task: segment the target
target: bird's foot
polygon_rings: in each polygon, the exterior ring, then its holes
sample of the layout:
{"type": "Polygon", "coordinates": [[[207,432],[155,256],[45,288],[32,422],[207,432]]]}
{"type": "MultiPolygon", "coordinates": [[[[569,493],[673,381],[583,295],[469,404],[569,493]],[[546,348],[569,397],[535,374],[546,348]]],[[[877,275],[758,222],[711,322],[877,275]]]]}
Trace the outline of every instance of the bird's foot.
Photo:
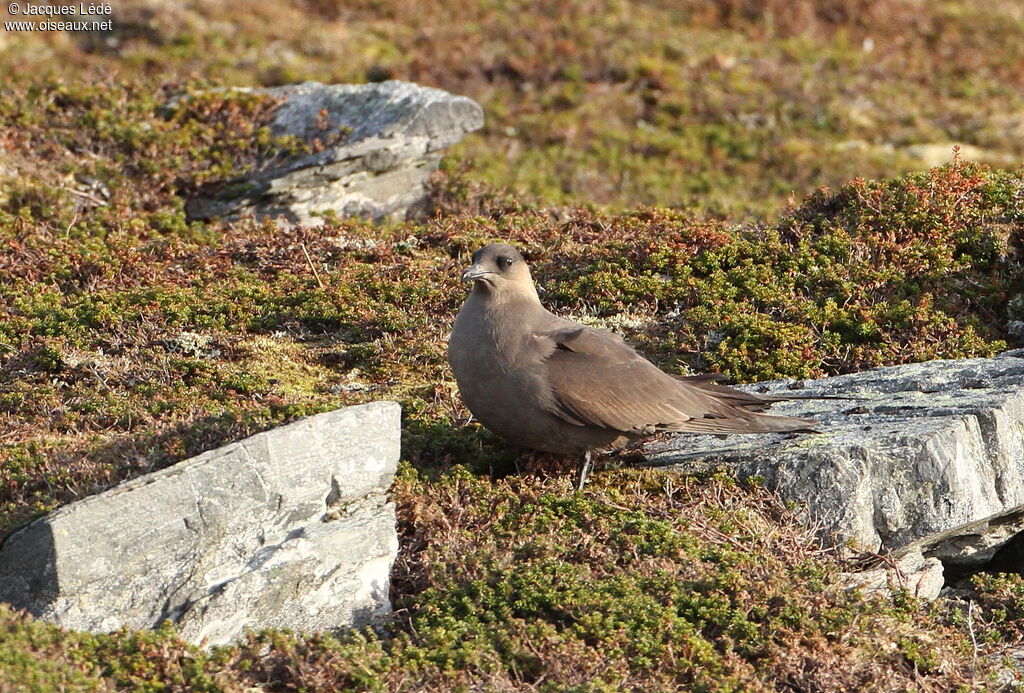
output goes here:
{"type": "Polygon", "coordinates": [[[577,476],[576,491],[582,491],[585,485],[587,477],[591,467],[591,451],[587,450],[584,454],[580,466],[579,465],[577,476]]]}

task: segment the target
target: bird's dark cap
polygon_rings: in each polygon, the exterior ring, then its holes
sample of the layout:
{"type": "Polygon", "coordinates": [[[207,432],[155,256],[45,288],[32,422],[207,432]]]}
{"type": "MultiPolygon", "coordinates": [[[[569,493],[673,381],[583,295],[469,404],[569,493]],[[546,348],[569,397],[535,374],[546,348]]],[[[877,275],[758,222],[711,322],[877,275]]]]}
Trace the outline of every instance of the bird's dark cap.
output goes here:
{"type": "Polygon", "coordinates": [[[525,266],[525,261],[522,255],[517,249],[510,245],[502,243],[495,243],[480,248],[473,254],[473,264],[462,273],[461,281],[482,281],[489,282],[500,276],[507,275],[509,271],[517,265],[525,266]]]}

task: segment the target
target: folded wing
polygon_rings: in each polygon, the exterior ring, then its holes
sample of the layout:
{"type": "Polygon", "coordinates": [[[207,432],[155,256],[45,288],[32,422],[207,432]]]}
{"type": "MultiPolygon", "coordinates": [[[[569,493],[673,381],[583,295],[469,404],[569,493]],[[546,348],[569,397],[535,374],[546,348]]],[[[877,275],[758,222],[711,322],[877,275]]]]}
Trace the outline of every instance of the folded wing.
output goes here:
{"type": "Polygon", "coordinates": [[[715,384],[713,375],[678,379],[666,374],[641,356],[614,334],[591,328],[572,325],[535,334],[545,353],[546,376],[553,395],[552,412],[564,420],[577,425],[587,425],[641,435],[664,431],[703,433],[749,433],[779,431],[813,431],[814,421],[757,413],[772,403],[770,399],[715,384]]]}

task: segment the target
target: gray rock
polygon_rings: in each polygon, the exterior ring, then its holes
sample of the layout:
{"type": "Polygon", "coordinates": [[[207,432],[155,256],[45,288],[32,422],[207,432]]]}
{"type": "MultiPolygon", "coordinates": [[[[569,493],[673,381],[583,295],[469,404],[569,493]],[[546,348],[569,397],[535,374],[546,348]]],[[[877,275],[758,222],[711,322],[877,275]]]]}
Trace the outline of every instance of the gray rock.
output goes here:
{"type": "Polygon", "coordinates": [[[721,439],[711,436],[681,436],[666,444],[648,446],[650,462],[683,471],[726,466],[742,477],[760,477],[785,500],[804,505],[824,538],[870,551],[893,550],[947,531],[947,540],[965,527],[991,517],[1016,512],[1024,503],[1024,360],[1017,351],[992,359],[948,360],[884,368],[861,373],[796,383],[781,381],[759,385],[756,391],[853,397],[849,400],[799,400],[774,406],[772,412],[818,419],[822,434],[737,436],[721,439]]]}
{"type": "Polygon", "coordinates": [[[465,134],[483,127],[483,111],[476,102],[444,91],[399,81],[359,85],[328,85],[312,82],[257,91],[282,100],[270,128],[275,135],[292,135],[310,143],[319,142],[320,151],[259,165],[251,174],[205,190],[185,204],[189,219],[206,219],[253,214],[258,216],[281,217],[304,226],[321,223],[317,214],[331,209],[340,217],[362,216],[377,219],[402,216],[421,207],[426,195],[425,183],[442,158],[440,150],[459,141],[465,134]]]}
{"type": "Polygon", "coordinates": [[[1020,320],[1012,320],[1007,323],[1006,330],[1008,336],[1015,342],[1020,343],[1024,343],[1024,321],[1020,320]]]}
{"type": "Polygon", "coordinates": [[[938,597],[945,584],[943,564],[938,558],[926,557],[919,551],[908,551],[886,564],[863,571],[844,573],[840,579],[850,588],[857,588],[867,595],[878,593],[891,593],[903,589],[913,596],[930,601],[938,597]]]}
{"type": "Polygon", "coordinates": [[[227,643],[242,634],[245,628],[284,627],[300,630],[324,630],[364,624],[390,610],[388,599],[389,571],[397,551],[394,508],[385,495],[397,467],[400,436],[400,406],[387,401],[326,412],[231,444],[61,508],[12,535],[0,550],[0,599],[64,627],[107,632],[121,627],[152,628],[169,618],[176,622],[183,636],[194,642],[227,643]]]}
{"type": "MultiPolygon", "coordinates": [[[[1024,293],[1013,295],[1007,302],[1007,311],[1010,321],[1007,326],[1007,331],[1010,332],[1012,337],[1016,337],[1019,335],[1013,334],[1014,331],[1013,322],[1024,322],[1024,293]]],[[[1024,256],[1024,248],[1020,248],[1019,252],[1021,256],[1024,256]]],[[[1024,242],[1024,236],[1021,241],[1024,242]]],[[[1011,258],[1013,252],[1011,251],[1011,258]]]]}

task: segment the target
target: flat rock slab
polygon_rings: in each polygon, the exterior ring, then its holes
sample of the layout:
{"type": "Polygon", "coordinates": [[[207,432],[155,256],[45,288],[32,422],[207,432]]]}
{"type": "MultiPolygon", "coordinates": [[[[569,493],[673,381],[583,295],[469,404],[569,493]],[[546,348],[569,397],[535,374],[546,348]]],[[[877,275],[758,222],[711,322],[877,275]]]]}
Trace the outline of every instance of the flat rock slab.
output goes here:
{"type": "Polygon", "coordinates": [[[683,435],[666,444],[653,444],[646,448],[651,464],[687,471],[719,467],[731,468],[740,478],[760,477],[785,500],[804,505],[824,538],[839,542],[852,541],[860,550],[894,550],[940,533],[947,553],[991,555],[996,544],[1009,538],[1008,523],[994,522],[985,518],[1014,517],[1024,502],[1024,360],[1017,351],[991,359],[944,360],[877,369],[861,373],[809,381],[777,381],[747,388],[758,392],[845,396],[851,400],[797,400],[772,406],[772,412],[819,420],[821,434],[773,434],[727,437],[683,435]],[[969,524],[968,533],[995,526],[1000,537],[987,542],[978,537],[957,549],[957,530],[969,524]]]}
{"type": "Polygon", "coordinates": [[[394,508],[385,495],[392,482],[400,452],[400,406],[394,402],[379,402],[320,414],[233,443],[63,507],[12,535],[0,549],[0,599],[63,627],[104,632],[122,628],[154,628],[167,618],[176,622],[182,636],[196,643],[220,644],[232,641],[248,628],[283,627],[304,631],[337,629],[366,623],[391,610],[388,598],[389,573],[398,548],[394,508]]]}
{"type": "Polygon", "coordinates": [[[208,186],[185,204],[188,219],[199,220],[246,215],[280,218],[303,226],[322,223],[321,213],[330,210],[340,217],[399,218],[419,209],[425,200],[427,180],[440,161],[442,149],[460,141],[465,134],[483,127],[483,109],[472,99],[398,80],[362,85],[329,85],[313,82],[254,91],[281,100],[270,127],[275,136],[292,135],[313,146],[313,153],[260,163],[250,175],[208,186]]]}

